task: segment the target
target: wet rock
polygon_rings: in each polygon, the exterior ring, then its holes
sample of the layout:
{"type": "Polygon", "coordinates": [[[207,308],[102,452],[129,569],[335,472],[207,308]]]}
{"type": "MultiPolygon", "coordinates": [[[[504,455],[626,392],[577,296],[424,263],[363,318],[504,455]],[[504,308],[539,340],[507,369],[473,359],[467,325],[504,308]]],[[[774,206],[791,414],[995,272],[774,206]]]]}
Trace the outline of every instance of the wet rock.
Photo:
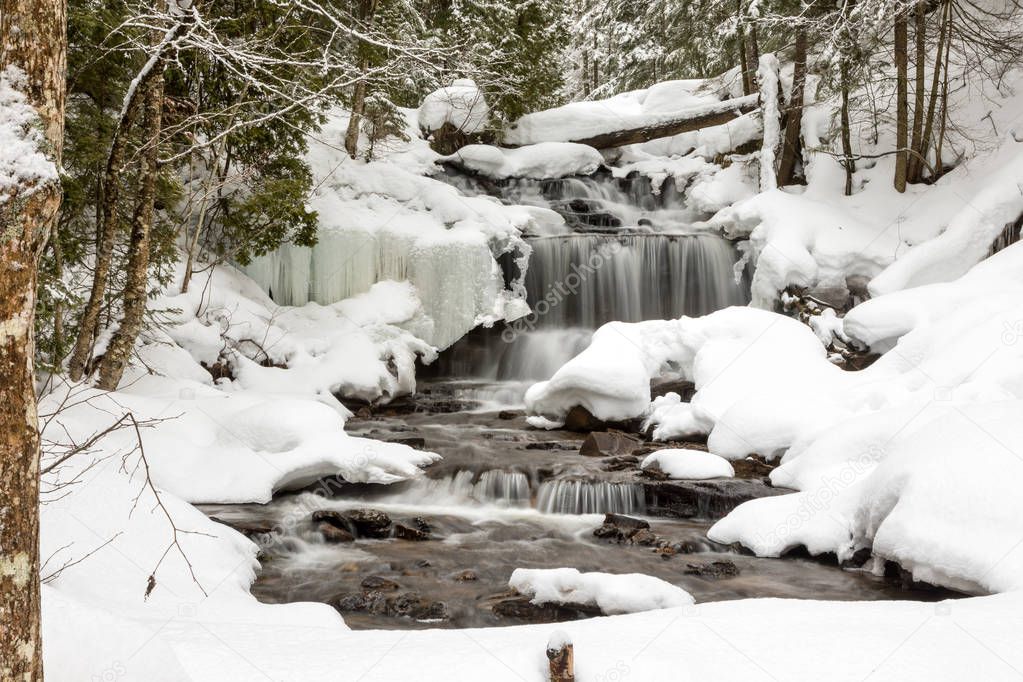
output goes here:
{"type": "Polygon", "coordinates": [[[417,620],[446,620],[448,616],[446,606],[441,602],[426,600],[416,592],[405,592],[387,600],[387,615],[411,618],[417,620]]]}
{"type": "Polygon", "coordinates": [[[633,455],[623,455],[625,456],[612,457],[602,461],[602,467],[605,471],[614,472],[626,470],[630,470],[638,468],[640,462],[639,458],[633,455]]]}
{"type": "Polygon", "coordinates": [[[395,538],[408,541],[425,541],[430,539],[430,531],[412,527],[402,524],[395,524],[393,528],[393,534],[395,538]]]}
{"type": "Polygon", "coordinates": [[[762,458],[756,455],[752,455],[741,460],[736,460],[731,462],[735,473],[736,478],[749,479],[763,478],[769,475],[775,467],[775,465],[769,464],[762,458]]]}
{"type": "Polygon", "coordinates": [[[342,543],[353,542],[355,538],[348,530],[338,527],[326,521],[318,523],[317,529],[324,538],[325,542],[332,543],[342,543]]]}
{"type": "Polygon", "coordinates": [[[650,390],[652,399],[658,397],[664,396],[668,393],[674,393],[678,394],[683,402],[689,402],[695,393],[695,385],[692,381],[677,380],[675,381],[664,381],[656,383],[652,382],[650,390]]]}
{"type": "Polygon", "coordinates": [[[361,581],[361,586],[366,589],[378,591],[391,591],[399,589],[400,585],[395,581],[376,575],[370,575],[361,581]]]}
{"type": "Polygon", "coordinates": [[[533,604],[527,596],[516,593],[500,597],[491,607],[492,612],[499,617],[530,623],[550,623],[582,619],[602,615],[601,611],[597,607],[585,604],[566,603],[562,604],[533,604]]]}
{"type": "Polygon", "coordinates": [[[470,582],[478,580],[478,576],[476,572],[470,569],[466,569],[458,573],[454,576],[454,580],[458,582],[470,582]]]}
{"type": "Polygon", "coordinates": [[[425,439],[421,437],[401,437],[403,438],[388,439],[386,442],[406,445],[415,449],[425,449],[426,445],[425,439]]]}
{"type": "Polygon", "coordinates": [[[416,592],[405,592],[395,595],[388,595],[378,590],[373,590],[360,594],[346,595],[337,602],[337,609],[342,612],[363,611],[378,615],[394,617],[405,617],[417,620],[447,620],[449,616],[446,607],[442,602],[432,601],[423,598],[416,592]]]}
{"type": "Polygon", "coordinates": [[[607,513],[605,517],[603,524],[593,531],[594,536],[620,543],[630,539],[640,531],[645,530],[649,532],[649,523],[644,520],[613,513],[607,513]]]}
{"type": "Polygon", "coordinates": [[[359,611],[366,610],[368,606],[366,596],[359,594],[351,594],[341,598],[337,604],[337,609],[342,612],[359,611]]]}
{"type": "Polygon", "coordinates": [[[565,423],[563,428],[567,430],[581,432],[601,431],[606,429],[606,424],[592,415],[587,409],[581,406],[575,406],[569,410],[565,418],[565,423]]]}
{"type": "Polygon", "coordinates": [[[502,420],[512,420],[517,418],[521,414],[515,411],[509,410],[503,410],[498,412],[498,418],[502,420]]]}
{"type": "Polygon", "coordinates": [[[722,518],[739,505],[749,500],[794,492],[790,489],[770,487],[764,484],[762,480],[736,479],[726,480],[684,481],[681,480],[649,481],[644,483],[648,515],[678,518],[694,518],[715,519],[722,518]]]}
{"type": "Polygon", "coordinates": [[[624,433],[613,431],[595,431],[588,434],[579,449],[579,455],[594,457],[606,457],[630,454],[634,450],[641,445],[641,441],[624,433]]]}
{"type": "Polygon", "coordinates": [[[372,418],[373,414],[371,408],[367,406],[363,406],[356,410],[354,417],[361,419],[368,419],[372,418]]]}
{"type": "Polygon", "coordinates": [[[345,513],[344,518],[352,524],[360,537],[375,538],[385,538],[390,536],[391,519],[386,513],[371,509],[356,509],[345,513]]]}
{"type": "Polygon", "coordinates": [[[734,562],[726,560],[718,560],[705,564],[688,563],[683,572],[687,575],[694,575],[716,579],[738,576],[740,571],[734,562]]]}
{"type": "Polygon", "coordinates": [[[634,544],[645,546],[652,546],[656,544],[658,540],[657,536],[649,529],[639,529],[633,533],[629,539],[634,544]]]}
{"type": "Polygon", "coordinates": [[[531,450],[561,450],[572,449],[574,446],[558,441],[538,441],[525,444],[524,449],[531,450]]]}
{"type": "Polygon", "coordinates": [[[385,513],[370,509],[358,509],[345,512],[330,510],[318,510],[312,513],[312,522],[319,524],[325,523],[346,531],[356,537],[377,538],[385,538],[390,536],[391,519],[385,513]]]}

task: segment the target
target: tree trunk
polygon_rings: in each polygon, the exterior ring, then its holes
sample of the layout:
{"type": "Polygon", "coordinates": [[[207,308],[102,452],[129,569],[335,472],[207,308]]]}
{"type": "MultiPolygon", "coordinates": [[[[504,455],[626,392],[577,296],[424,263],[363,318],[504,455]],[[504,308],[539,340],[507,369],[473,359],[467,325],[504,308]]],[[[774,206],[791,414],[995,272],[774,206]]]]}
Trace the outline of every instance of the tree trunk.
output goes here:
{"type": "MultiPolygon", "coordinates": [[[[0,210],[0,335],[0,383],[3,387],[3,399],[0,403],[0,618],[0,679],[37,682],[43,679],[40,632],[41,625],[39,571],[39,433],[34,381],[34,323],[38,261],[54,226],[61,201],[61,183],[54,181],[38,188],[23,200],[10,202],[0,210]]],[[[27,99],[39,114],[50,160],[60,168],[66,88],[66,5],[64,0],[3,0],[0,4],[0,70],[15,66],[24,72],[27,99]]]]}
{"type": "Polygon", "coordinates": [[[159,136],[161,132],[163,97],[163,63],[154,69],[155,75],[148,84],[144,96],[144,114],[143,133],[145,142],[139,176],[139,188],[132,224],[122,318],[100,365],[98,387],[105,390],[115,391],[129,360],[142,325],[148,296],[148,272],[150,233],[153,221],[158,169],[159,136]]]}
{"type": "Polygon", "coordinates": [[[910,182],[917,182],[922,174],[923,165],[921,161],[923,154],[922,144],[925,97],[926,25],[926,14],[927,0],[918,0],[915,9],[915,78],[913,124],[910,147],[913,151],[908,161],[907,177],[910,182]]]}
{"type": "Polygon", "coordinates": [[[99,318],[112,264],[113,252],[119,225],[118,209],[120,194],[119,179],[125,168],[125,154],[129,129],[132,125],[136,108],[133,104],[119,122],[112,141],[102,182],[102,204],[100,210],[102,220],[98,227],[99,238],[95,258],[92,284],[88,301],[79,322],[78,332],[68,365],[69,377],[75,381],[80,380],[91,357],[93,345],[99,326],[99,318]]]}
{"type": "Polygon", "coordinates": [[[742,22],[742,0],[736,0],[737,41],[739,67],[741,76],[744,96],[752,93],[752,75],[746,43],[746,38],[744,26],[742,22]]]}
{"type": "MultiPolygon", "coordinates": [[[[360,124],[364,112],[367,86],[365,79],[360,79],[355,85],[351,110],[351,114],[349,120],[345,138],[345,148],[351,158],[356,159],[358,151],[358,144],[360,124]]],[[[368,65],[364,63],[361,68],[364,73],[368,65]]]]}
{"type": "MultiPolygon", "coordinates": [[[[933,69],[932,82],[922,138],[919,153],[926,158],[927,153],[930,148],[938,96],[940,81],[943,65],[943,54],[945,47],[948,19],[948,13],[950,9],[950,2],[944,0],[943,5],[936,54],[933,69]]],[[[923,168],[921,167],[920,176],[921,180],[923,168]]],[[[940,173],[940,165],[938,169],[940,173]]]]}
{"type": "Polygon", "coordinates": [[[852,151],[849,108],[850,80],[849,66],[843,61],[841,68],[841,133],[843,153],[843,164],[845,172],[845,196],[851,196],[853,188],[853,175],[855,171],[855,162],[852,151]]]}
{"type": "MultiPolygon", "coordinates": [[[[364,111],[368,85],[364,76],[355,83],[351,111],[345,138],[345,148],[351,158],[356,158],[358,151],[359,128],[364,111]]],[[[378,0],[360,0],[359,5],[360,21],[367,31],[372,25],[378,0]]],[[[369,46],[359,44],[359,50],[363,53],[360,59],[360,71],[364,75],[368,72],[370,65],[368,57],[365,53],[369,46]]]]}
{"type": "Polygon", "coordinates": [[[794,60],[794,69],[790,100],[785,115],[785,126],[782,153],[778,173],[778,185],[783,186],[793,183],[795,175],[796,162],[801,153],[801,126],[803,110],[806,75],[807,49],[807,39],[805,30],[801,28],[796,33],[794,60]]]}
{"type": "Polygon", "coordinates": [[[905,12],[899,11],[895,17],[894,32],[894,57],[897,79],[896,163],[893,183],[896,190],[901,193],[906,190],[908,163],[908,51],[907,47],[908,39],[908,32],[907,17],[905,12]]]}
{"type": "MultiPolygon", "coordinates": [[[[78,334],[68,365],[69,377],[76,382],[81,379],[91,358],[94,341],[99,329],[99,319],[108,282],[116,238],[120,223],[118,211],[120,196],[118,181],[126,166],[125,154],[130,130],[136,120],[141,96],[147,91],[149,82],[158,75],[162,78],[162,53],[154,65],[142,74],[135,88],[128,94],[112,139],[102,182],[102,203],[100,213],[96,259],[90,296],[80,320],[78,334]]],[[[169,39],[157,44],[162,51],[172,49],[174,41],[169,39]]],[[[174,28],[175,34],[186,30],[186,23],[180,22],[174,28]]]]}
{"type": "Polygon", "coordinates": [[[749,66],[751,70],[750,75],[750,87],[751,93],[756,92],[758,86],[756,76],[756,71],[759,67],[760,61],[760,56],[756,23],[750,25],[750,29],[748,38],[749,42],[749,49],[748,54],[749,66]]]}

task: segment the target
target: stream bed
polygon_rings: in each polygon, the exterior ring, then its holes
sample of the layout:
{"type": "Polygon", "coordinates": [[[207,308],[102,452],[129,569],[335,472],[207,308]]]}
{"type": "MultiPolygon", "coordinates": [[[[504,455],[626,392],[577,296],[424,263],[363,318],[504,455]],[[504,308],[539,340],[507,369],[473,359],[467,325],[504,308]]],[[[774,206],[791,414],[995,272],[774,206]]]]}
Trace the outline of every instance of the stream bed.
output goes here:
{"type": "Polygon", "coordinates": [[[652,445],[643,443],[631,453],[580,455],[585,435],[568,431],[536,431],[527,426],[521,410],[522,383],[437,380],[423,384],[415,397],[387,408],[364,410],[345,427],[352,434],[385,441],[400,441],[444,456],[418,479],[389,486],[326,481],[331,485],[280,495],[267,505],[203,505],[209,516],[244,531],[261,545],[261,568],[251,593],[266,603],[322,602],[338,608],[351,628],[479,627],[572,619],[600,614],[580,606],[536,608],[507,588],[513,569],[573,567],[583,571],[649,574],[684,588],[699,602],[764,597],[841,600],[944,599],[951,593],[809,558],[764,559],[707,540],[706,532],[716,519],[749,497],[783,493],[764,484],[762,473],[738,468],[740,479],[692,483],[660,481],[639,473],[638,462],[652,445]],[[645,526],[640,534],[604,524],[604,513],[626,515],[620,522],[645,526]]]}

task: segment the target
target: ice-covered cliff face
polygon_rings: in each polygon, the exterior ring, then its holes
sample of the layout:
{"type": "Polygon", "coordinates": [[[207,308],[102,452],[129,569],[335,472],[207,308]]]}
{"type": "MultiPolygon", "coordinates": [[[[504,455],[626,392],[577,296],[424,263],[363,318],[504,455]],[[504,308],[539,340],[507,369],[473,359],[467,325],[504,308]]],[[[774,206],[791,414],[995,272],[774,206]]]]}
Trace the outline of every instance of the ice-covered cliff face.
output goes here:
{"type": "Polygon", "coordinates": [[[309,205],[319,214],[318,244],[311,248],[288,245],[255,260],[244,270],[281,305],[328,304],[365,292],[376,282],[390,280],[412,282],[422,303],[424,314],[409,325],[409,330],[432,345],[444,349],[475,326],[517,317],[527,312],[519,294],[507,289],[496,257],[506,253],[528,254],[528,248],[519,237],[535,220],[536,211],[525,207],[505,206],[487,197],[465,196],[449,184],[427,176],[437,156],[418,136],[375,162],[348,159],[342,144],[348,117],[337,112],[311,141],[308,159],[318,185],[309,205]]]}

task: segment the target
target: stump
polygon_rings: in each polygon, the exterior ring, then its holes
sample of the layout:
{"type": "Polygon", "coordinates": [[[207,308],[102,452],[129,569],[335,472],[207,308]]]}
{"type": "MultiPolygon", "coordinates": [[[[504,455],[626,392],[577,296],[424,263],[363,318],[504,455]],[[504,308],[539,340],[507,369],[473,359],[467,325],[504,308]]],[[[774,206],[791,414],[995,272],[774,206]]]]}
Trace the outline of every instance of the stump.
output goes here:
{"type": "Polygon", "coordinates": [[[566,633],[559,631],[552,634],[547,645],[546,654],[549,660],[549,675],[550,682],[575,682],[574,669],[574,655],[573,646],[570,639],[566,633]]]}

